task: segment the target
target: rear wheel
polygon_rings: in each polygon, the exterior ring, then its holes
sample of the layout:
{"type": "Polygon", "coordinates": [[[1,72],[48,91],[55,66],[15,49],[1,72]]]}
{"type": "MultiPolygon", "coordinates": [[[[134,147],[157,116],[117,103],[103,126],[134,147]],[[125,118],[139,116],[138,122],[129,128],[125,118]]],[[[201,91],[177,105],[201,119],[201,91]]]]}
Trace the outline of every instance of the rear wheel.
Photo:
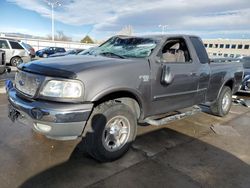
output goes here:
{"type": "Polygon", "coordinates": [[[119,158],[127,152],[132,143],[135,138],[136,134],[137,125],[135,116],[130,108],[126,105],[121,103],[117,103],[113,101],[110,101],[97,106],[94,110],[87,124],[87,131],[85,137],[83,140],[84,146],[86,149],[87,153],[97,160],[102,162],[106,162],[115,160],[119,158]]]}
{"type": "Polygon", "coordinates": [[[47,58],[48,56],[49,55],[45,53],[41,56],[43,56],[43,58],[47,58]]]}
{"type": "Polygon", "coordinates": [[[224,116],[228,114],[230,110],[232,103],[232,91],[230,87],[226,86],[224,86],[221,91],[219,95],[219,96],[214,104],[212,104],[210,108],[213,114],[219,116],[223,117],[224,116]]]}
{"type": "Polygon", "coordinates": [[[19,57],[13,57],[10,62],[11,65],[16,67],[17,66],[21,63],[22,63],[22,59],[19,57]]]}

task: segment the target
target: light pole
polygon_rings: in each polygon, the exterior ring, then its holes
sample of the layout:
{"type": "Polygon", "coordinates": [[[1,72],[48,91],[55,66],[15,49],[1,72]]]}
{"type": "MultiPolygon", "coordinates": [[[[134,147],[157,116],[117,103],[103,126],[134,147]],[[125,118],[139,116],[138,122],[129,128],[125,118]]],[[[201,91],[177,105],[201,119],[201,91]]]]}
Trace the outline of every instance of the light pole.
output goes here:
{"type": "Polygon", "coordinates": [[[51,23],[52,27],[51,25],[52,35],[52,41],[54,41],[54,8],[58,6],[61,6],[61,3],[59,1],[55,0],[46,0],[47,3],[50,7],[51,5],[51,23]]]}
{"type": "Polygon", "coordinates": [[[159,26],[162,30],[162,36],[164,34],[168,26],[169,25],[160,25],[162,24],[158,25],[158,28],[159,26]]]}

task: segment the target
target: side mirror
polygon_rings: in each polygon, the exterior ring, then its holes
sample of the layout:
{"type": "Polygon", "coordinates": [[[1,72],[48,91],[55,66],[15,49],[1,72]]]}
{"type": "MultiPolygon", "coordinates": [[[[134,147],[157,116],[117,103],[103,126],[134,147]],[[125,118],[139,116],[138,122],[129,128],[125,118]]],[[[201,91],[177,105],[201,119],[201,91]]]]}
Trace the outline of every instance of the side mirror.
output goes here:
{"type": "Polygon", "coordinates": [[[161,79],[161,84],[166,85],[167,85],[171,84],[174,78],[173,74],[172,74],[169,66],[167,65],[163,65],[161,79]]]}

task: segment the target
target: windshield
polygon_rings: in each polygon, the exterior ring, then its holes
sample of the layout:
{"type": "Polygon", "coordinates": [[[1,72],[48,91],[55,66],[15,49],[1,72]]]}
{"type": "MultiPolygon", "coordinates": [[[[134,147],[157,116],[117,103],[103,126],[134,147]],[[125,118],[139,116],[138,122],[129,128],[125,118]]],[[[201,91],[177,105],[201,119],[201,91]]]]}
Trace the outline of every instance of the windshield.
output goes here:
{"type": "Polygon", "coordinates": [[[65,53],[69,54],[75,54],[75,50],[70,50],[65,53]]]}
{"type": "Polygon", "coordinates": [[[242,59],[243,65],[243,67],[246,69],[250,69],[250,57],[245,57],[242,59]]]}
{"type": "Polygon", "coordinates": [[[112,37],[107,41],[103,44],[101,46],[92,48],[93,49],[86,50],[81,53],[83,55],[87,54],[94,55],[107,55],[112,57],[115,56],[122,58],[129,58],[127,57],[136,58],[141,58],[148,57],[156,46],[157,42],[156,40],[150,38],[130,37],[112,37]]]}

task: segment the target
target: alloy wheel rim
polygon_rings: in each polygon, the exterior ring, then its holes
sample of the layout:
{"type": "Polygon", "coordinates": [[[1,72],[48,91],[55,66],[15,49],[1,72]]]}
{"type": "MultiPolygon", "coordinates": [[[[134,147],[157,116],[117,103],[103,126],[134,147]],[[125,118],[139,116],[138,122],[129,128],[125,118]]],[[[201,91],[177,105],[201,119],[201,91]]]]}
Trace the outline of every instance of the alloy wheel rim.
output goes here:
{"type": "Polygon", "coordinates": [[[225,113],[227,111],[230,106],[230,99],[231,101],[229,93],[226,93],[223,98],[222,101],[222,109],[225,113]]]}
{"type": "Polygon", "coordinates": [[[119,115],[112,118],[108,121],[104,129],[102,138],[102,142],[106,150],[110,151],[111,152],[117,151],[123,147],[127,142],[130,134],[130,125],[129,121],[126,117],[122,116],[119,115]]]}
{"type": "Polygon", "coordinates": [[[18,62],[18,58],[15,58],[13,61],[14,66],[17,66],[18,62]]]}

